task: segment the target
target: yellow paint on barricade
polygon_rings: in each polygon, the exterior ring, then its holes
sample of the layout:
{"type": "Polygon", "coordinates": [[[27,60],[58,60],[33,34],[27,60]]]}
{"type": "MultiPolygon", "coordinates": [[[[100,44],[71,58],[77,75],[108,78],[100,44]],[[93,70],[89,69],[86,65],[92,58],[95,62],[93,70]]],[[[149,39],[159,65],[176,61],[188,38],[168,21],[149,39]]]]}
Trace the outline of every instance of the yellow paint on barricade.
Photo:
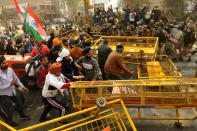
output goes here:
{"type": "MultiPolygon", "coordinates": [[[[156,58],[158,47],[158,38],[156,37],[140,37],[122,36],[101,36],[95,43],[93,47],[92,48],[96,49],[102,45],[103,41],[103,39],[108,39],[108,46],[112,48],[112,50],[115,50],[115,47],[119,44],[123,45],[125,50],[123,52],[123,56],[127,57],[128,58],[140,59],[142,54],[144,59],[149,59],[153,60],[156,58]]],[[[97,54],[97,52],[94,53],[97,54]]]]}
{"type": "Polygon", "coordinates": [[[174,64],[168,56],[162,55],[164,56],[157,56],[158,61],[149,62],[145,62],[141,63],[137,65],[138,74],[138,78],[141,79],[178,79],[182,78],[182,73],[181,75],[180,71],[174,64]],[[160,59],[162,60],[159,60],[160,59]]]}
{"type": "MultiPolygon", "coordinates": [[[[69,131],[74,130],[78,131],[79,130],[83,131],[94,130],[102,130],[106,128],[106,127],[110,127],[113,130],[125,131],[129,131],[132,129],[133,131],[137,131],[137,130],[131,118],[129,113],[126,108],[123,101],[121,99],[117,99],[106,103],[105,109],[103,111],[101,107],[95,106],[94,106],[90,108],[80,111],[74,113],[58,118],[39,124],[35,125],[23,129],[17,130],[20,131],[27,131],[36,130],[39,128],[45,127],[44,131],[45,130],[54,131],[64,130],[62,131],[69,131]],[[61,126],[57,126],[55,129],[53,125],[53,128],[51,129],[46,127],[63,120],[67,121],[75,117],[76,120],[67,124],[61,126]],[[123,111],[123,113],[121,113],[117,111],[116,111],[109,105],[113,105],[116,104],[120,104],[123,111]],[[127,126],[124,122],[122,118],[127,119],[127,126]],[[81,116],[86,115],[85,119],[81,116]]],[[[11,131],[16,131],[15,129],[4,123],[0,121],[0,127],[4,126],[8,128],[11,131]]]]}
{"type": "MultiPolygon", "coordinates": [[[[183,78],[179,79],[162,79],[132,80],[110,81],[88,81],[78,82],[71,86],[71,94],[73,102],[73,107],[80,110],[86,108],[91,107],[94,105],[97,98],[102,97],[109,101],[113,100],[120,97],[128,108],[134,108],[138,109],[138,117],[133,117],[133,119],[141,119],[162,120],[194,120],[197,116],[191,117],[181,117],[178,112],[175,117],[159,117],[155,118],[155,116],[151,117],[142,117],[140,109],[145,108],[152,108],[157,109],[157,108],[177,110],[184,108],[186,108],[190,110],[197,107],[197,87],[197,78],[190,78],[186,79],[183,78]],[[119,91],[116,90],[119,89],[119,91]]],[[[117,104],[114,104],[113,107],[117,108],[121,105],[117,104]]]]}
{"type": "Polygon", "coordinates": [[[164,78],[165,76],[164,72],[163,71],[159,62],[157,61],[153,62],[147,62],[147,68],[148,74],[150,79],[155,78],[164,78]]]}

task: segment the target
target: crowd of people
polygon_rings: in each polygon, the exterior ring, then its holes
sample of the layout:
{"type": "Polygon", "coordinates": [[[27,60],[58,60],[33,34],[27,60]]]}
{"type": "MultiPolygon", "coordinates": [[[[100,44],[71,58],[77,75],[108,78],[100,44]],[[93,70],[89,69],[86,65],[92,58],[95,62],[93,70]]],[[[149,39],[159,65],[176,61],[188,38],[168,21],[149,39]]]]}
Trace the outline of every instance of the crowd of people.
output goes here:
{"type": "Polygon", "coordinates": [[[193,44],[196,42],[196,37],[195,33],[197,24],[195,23],[188,17],[182,21],[178,21],[174,19],[167,17],[166,13],[160,10],[158,6],[151,10],[150,8],[145,6],[142,10],[137,7],[131,10],[129,7],[123,9],[123,15],[120,10],[116,9],[116,11],[110,8],[106,11],[102,8],[97,8],[94,13],[93,18],[94,27],[92,27],[90,32],[89,25],[84,25],[83,28],[86,31],[91,35],[95,36],[99,35],[116,36],[126,36],[149,37],[159,37],[159,49],[158,53],[161,55],[169,55],[175,61],[183,61],[185,56],[187,61],[191,61],[191,55],[196,53],[192,51],[193,44]]]}
{"type": "MultiPolygon", "coordinates": [[[[61,25],[59,30],[57,26],[54,32],[50,32],[50,37],[46,40],[39,42],[31,37],[27,34],[25,34],[24,39],[22,35],[15,33],[11,34],[6,32],[0,41],[0,99],[4,99],[3,103],[8,110],[7,115],[8,116],[7,123],[13,126],[17,124],[13,121],[12,116],[13,112],[12,101],[15,102],[22,119],[30,119],[30,117],[24,113],[21,102],[16,93],[16,86],[20,87],[28,93],[28,89],[24,87],[12,69],[8,67],[8,64],[4,55],[31,55],[33,58],[39,56],[39,65],[35,71],[35,75],[37,79],[37,86],[41,89],[42,99],[44,105],[44,109],[39,120],[41,122],[48,120],[47,115],[52,108],[59,110],[59,116],[64,116],[66,112],[70,109],[72,104],[69,100],[69,86],[73,84],[73,82],[78,81],[114,80],[121,80],[122,71],[128,73],[131,77],[135,77],[135,74],[126,67],[123,62],[122,55],[121,55],[124,50],[124,46],[119,43],[114,51],[108,46],[108,39],[103,39],[102,45],[98,49],[98,62],[93,54],[92,45],[91,41],[86,41],[83,33],[76,39],[69,37],[58,38],[65,32],[72,28],[68,26],[61,25]],[[61,94],[61,101],[56,99],[57,94],[61,94]]],[[[193,24],[189,18],[182,24],[176,21],[169,22],[166,16],[156,7],[152,10],[145,6],[141,11],[139,8],[129,9],[128,7],[123,10],[124,14],[123,20],[118,8],[116,13],[110,8],[106,11],[103,9],[96,9],[93,17],[94,27],[92,28],[88,25],[83,26],[79,23],[76,23],[80,26],[91,36],[98,35],[114,35],[119,36],[124,35],[129,36],[150,37],[154,36],[159,38],[159,54],[164,55],[166,54],[172,57],[172,60],[177,61],[183,61],[186,56],[187,61],[191,61],[191,55],[195,53],[192,49],[195,39],[195,29],[193,28],[193,24]]],[[[59,124],[65,124],[65,121],[60,121],[59,124]]]]}
{"type": "MultiPolygon", "coordinates": [[[[82,36],[75,40],[74,38],[67,39],[63,38],[61,42],[57,37],[53,38],[52,42],[53,46],[49,49],[49,43],[45,41],[39,42],[36,40],[34,40],[33,44],[29,41],[28,35],[24,35],[26,36],[25,42],[32,46],[28,46],[31,48],[26,48],[26,44],[22,44],[20,49],[17,51],[14,47],[13,41],[9,39],[6,47],[5,54],[10,55],[15,55],[19,53],[20,56],[22,51],[22,55],[28,55],[27,51],[30,51],[29,55],[33,58],[39,58],[39,62],[40,64],[35,71],[35,75],[37,79],[37,85],[42,91],[42,100],[45,106],[39,121],[42,122],[46,121],[48,112],[53,108],[58,109],[60,112],[59,116],[64,116],[66,111],[70,110],[71,106],[68,100],[69,98],[69,89],[67,89],[72,83],[79,80],[82,81],[94,81],[103,79],[104,80],[121,80],[121,70],[128,72],[133,78],[135,74],[128,70],[123,63],[121,54],[125,48],[121,45],[117,45],[116,50],[112,52],[112,49],[108,47],[108,39],[103,39],[103,44],[98,50],[98,62],[93,55],[93,51],[91,48],[91,41],[84,41],[85,38],[82,36]],[[61,102],[56,99],[56,95],[60,93],[62,97],[61,102]],[[103,77],[101,77],[101,71],[103,77]]],[[[24,114],[22,108],[21,102],[17,95],[15,92],[15,86],[19,86],[28,92],[28,89],[24,87],[24,86],[17,77],[13,70],[14,69],[9,68],[5,57],[2,53],[0,60],[0,94],[1,92],[0,99],[7,99],[3,102],[6,108],[11,109],[8,112],[8,124],[15,126],[16,124],[12,119],[12,114],[13,110],[11,102],[14,101],[19,109],[19,112],[22,118],[30,119],[30,117],[24,114]],[[7,101],[10,101],[9,105],[7,101]]],[[[61,121],[60,124],[66,123],[65,121],[61,121]]]]}

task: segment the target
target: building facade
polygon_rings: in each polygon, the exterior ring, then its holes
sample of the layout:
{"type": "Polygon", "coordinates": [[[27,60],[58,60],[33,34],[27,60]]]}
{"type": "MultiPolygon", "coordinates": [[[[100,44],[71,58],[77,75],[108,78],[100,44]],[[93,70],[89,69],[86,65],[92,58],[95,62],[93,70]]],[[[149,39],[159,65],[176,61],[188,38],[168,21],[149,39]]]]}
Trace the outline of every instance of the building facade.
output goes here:
{"type": "MultiPolygon", "coordinates": [[[[65,4],[64,0],[17,0],[20,5],[22,5],[23,8],[27,8],[28,3],[29,3],[31,7],[34,11],[38,11],[38,10],[44,14],[47,16],[45,17],[56,18],[63,17],[65,14],[65,4]]],[[[0,14],[1,14],[3,9],[16,9],[15,5],[13,0],[0,0],[0,14]]]]}

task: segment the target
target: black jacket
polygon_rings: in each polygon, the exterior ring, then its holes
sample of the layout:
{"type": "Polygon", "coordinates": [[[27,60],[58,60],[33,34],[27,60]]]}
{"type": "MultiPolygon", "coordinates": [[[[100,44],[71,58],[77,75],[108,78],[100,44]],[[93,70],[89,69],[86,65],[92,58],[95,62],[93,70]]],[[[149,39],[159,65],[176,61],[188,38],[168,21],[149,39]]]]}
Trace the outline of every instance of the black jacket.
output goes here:
{"type": "Polygon", "coordinates": [[[107,59],[109,55],[112,51],[112,49],[106,45],[102,44],[104,45],[101,45],[98,49],[98,59],[99,67],[102,69],[104,69],[104,66],[107,59]]]}
{"type": "Polygon", "coordinates": [[[60,62],[62,63],[61,70],[63,75],[67,77],[67,78],[72,80],[73,78],[73,76],[78,76],[79,75],[78,70],[74,63],[74,61],[71,62],[71,60],[66,60],[65,58],[60,62]]]}
{"type": "Polygon", "coordinates": [[[5,51],[6,51],[7,55],[16,55],[16,50],[9,44],[8,44],[5,51]]]}
{"type": "Polygon", "coordinates": [[[62,49],[61,45],[57,46],[55,46],[50,50],[50,54],[49,58],[50,56],[50,60],[53,64],[53,62],[56,62],[56,60],[59,55],[58,54],[61,50],[62,49]]]}

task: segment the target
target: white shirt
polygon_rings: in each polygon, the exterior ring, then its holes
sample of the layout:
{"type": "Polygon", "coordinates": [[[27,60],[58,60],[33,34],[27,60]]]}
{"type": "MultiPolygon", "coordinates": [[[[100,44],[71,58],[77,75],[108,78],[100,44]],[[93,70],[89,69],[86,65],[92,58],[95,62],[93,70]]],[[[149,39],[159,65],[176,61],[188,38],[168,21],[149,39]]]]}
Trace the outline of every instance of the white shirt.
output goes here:
{"type": "Polygon", "coordinates": [[[4,72],[0,69],[0,95],[3,95],[12,96],[16,95],[16,91],[15,86],[12,86],[11,88],[10,84],[13,80],[17,80],[17,85],[22,88],[24,88],[24,86],[20,81],[13,70],[10,68],[8,68],[6,73],[4,72]]]}
{"type": "Polygon", "coordinates": [[[61,89],[64,84],[66,84],[64,81],[65,76],[62,74],[58,77],[53,74],[52,74],[49,72],[46,76],[45,83],[44,87],[42,91],[42,96],[46,98],[49,97],[55,97],[57,94],[59,89],[60,92],[61,90],[61,94],[62,93],[64,89],[61,89]],[[51,90],[49,88],[49,86],[52,86],[56,88],[57,89],[51,90]]]}
{"type": "Polygon", "coordinates": [[[135,14],[131,12],[130,14],[129,12],[129,21],[135,21],[134,15],[135,14]]]}
{"type": "Polygon", "coordinates": [[[151,17],[152,11],[150,10],[149,12],[148,10],[145,16],[145,19],[150,19],[151,17]]]}

